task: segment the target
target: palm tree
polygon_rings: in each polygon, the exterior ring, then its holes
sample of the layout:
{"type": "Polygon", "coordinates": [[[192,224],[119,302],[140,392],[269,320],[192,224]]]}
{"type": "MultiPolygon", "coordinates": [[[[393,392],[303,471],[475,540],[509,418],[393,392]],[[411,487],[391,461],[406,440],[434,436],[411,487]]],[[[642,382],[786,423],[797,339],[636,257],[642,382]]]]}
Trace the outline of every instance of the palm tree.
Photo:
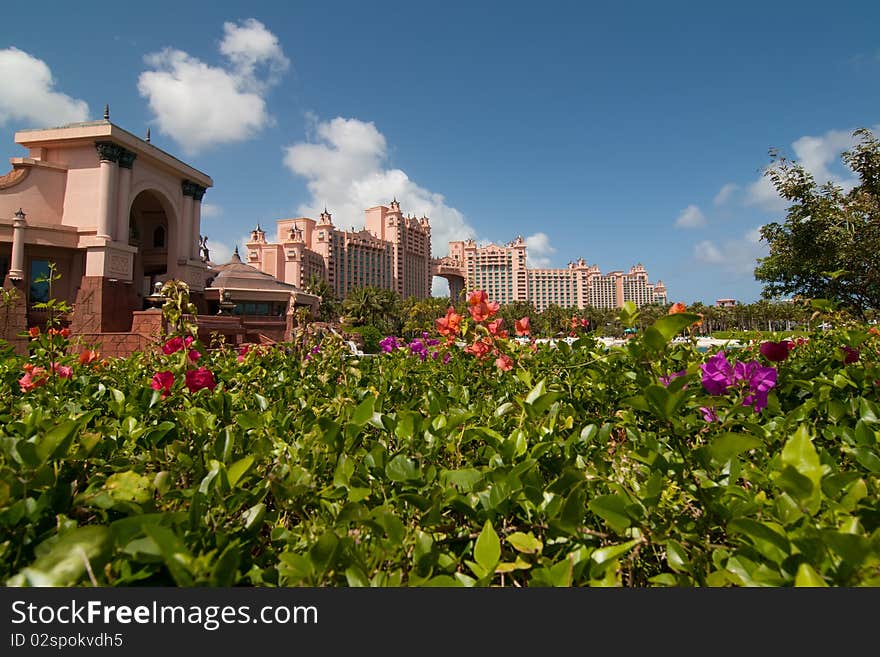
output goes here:
{"type": "Polygon", "coordinates": [[[319,316],[319,321],[329,322],[336,321],[339,317],[341,310],[341,305],[333,289],[330,285],[324,278],[312,273],[305,287],[306,292],[320,297],[319,316]]]}

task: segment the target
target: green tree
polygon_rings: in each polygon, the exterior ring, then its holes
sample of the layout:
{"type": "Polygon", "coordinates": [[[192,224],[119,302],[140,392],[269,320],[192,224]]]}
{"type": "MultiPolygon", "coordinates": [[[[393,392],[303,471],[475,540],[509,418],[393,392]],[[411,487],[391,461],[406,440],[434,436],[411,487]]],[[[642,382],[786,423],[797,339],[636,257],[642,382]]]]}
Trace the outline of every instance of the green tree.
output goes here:
{"type": "Polygon", "coordinates": [[[321,298],[318,317],[319,321],[329,322],[336,321],[341,313],[341,305],[333,289],[327,281],[323,278],[312,273],[305,287],[305,291],[309,293],[317,296],[321,298]]]}
{"type": "Polygon", "coordinates": [[[784,223],[774,222],[761,227],[761,237],[769,244],[769,255],[759,260],[754,276],[764,284],[763,296],[770,298],[782,295],[800,295],[810,298],[827,298],[864,316],[866,309],[880,308],[880,143],[868,129],[858,129],[853,134],[857,141],[853,149],[842,153],[842,160],[856,175],[858,184],[849,191],[831,181],[819,186],[812,175],[799,164],[776,155],[766,173],[781,196],[791,203],[784,223]]]}

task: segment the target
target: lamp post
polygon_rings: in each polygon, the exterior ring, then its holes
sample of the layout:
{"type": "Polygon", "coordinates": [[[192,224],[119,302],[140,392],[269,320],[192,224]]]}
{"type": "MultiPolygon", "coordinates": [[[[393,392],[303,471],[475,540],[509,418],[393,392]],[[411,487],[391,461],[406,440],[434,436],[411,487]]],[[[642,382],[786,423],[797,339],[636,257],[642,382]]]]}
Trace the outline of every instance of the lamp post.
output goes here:
{"type": "Polygon", "coordinates": [[[13,223],[13,236],[11,260],[11,267],[8,274],[10,281],[16,286],[24,277],[24,232],[26,225],[26,215],[20,207],[14,214],[13,223]]]}

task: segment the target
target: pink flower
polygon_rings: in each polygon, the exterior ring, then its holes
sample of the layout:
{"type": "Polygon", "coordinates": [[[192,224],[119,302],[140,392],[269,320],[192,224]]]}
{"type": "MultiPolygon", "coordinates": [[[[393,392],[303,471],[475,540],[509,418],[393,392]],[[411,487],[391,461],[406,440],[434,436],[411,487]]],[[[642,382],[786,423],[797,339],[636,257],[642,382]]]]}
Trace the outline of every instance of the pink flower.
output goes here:
{"type": "Polygon", "coordinates": [[[699,407],[705,421],[708,422],[715,422],[719,420],[714,407],[699,407]]]}
{"type": "Polygon", "coordinates": [[[852,364],[859,361],[860,357],[860,350],[847,346],[843,346],[842,349],[844,353],[844,364],[852,364]]]}
{"type": "Polygon", "coordinates": [[[201,356],[200,352],[196,350],[192,349],[188,351],[188,357],[192,362],[196,362],[201,356]]]}
{"type": "Polygon", "coordinates": [[[174,377],[171,371],[163,371],[155,374],[151,382],[151,388],[155,390],[162,390],[162,398],[166,397],[170,394],[174,381],[174,377]]]}
{"type": "Polygon", "coordinates": [[[43,368],[29,363],[24,365],[25,374],[18,381],[21,392],[27,392],[46,383],[48,379],[48,372],[43,368]]]}
{"type": "Polygon", "coordinates": [[[513,362],[511,358],[505,354],[500,354],[496,360],[495,363],[498,368],[503,371],[510,371],[513,366],[513,362]]]}
{"type": "Polygon", "coordinates": [[[249,344],[243,344],[240,348],[237,358],[237,362],[243,362],[249,350],[249,344]]]}
{"type": "Polygon", "coordinates": [[[206,388],[213,392],[216,385],[212,372],[204,367],[193,370],[188,370],[185,375],[185,383],[190,392],[194,393],[201,389],[206,388]]]}
{"type": "Polygon", "coordinates": [[[686,376],[687,373],[685,369],[680,371],[673,372],[668,375],[659,377],[660,383],[664,386],[668,386],[671,381],[675,378],[686,376]]]}
{"type": "Polygon", "coordinates": [[[57,363],[53,363],[53,369],[58,377],[64,379],[71,378],[73,373],[72,367],[68,366],[61,365],[57,363]]]}
{"type": "Polygon", "coordinates": [[[515,332],[517,336],[526,336],[530,335],[530,318],[527,316],[515,321],[515,332]]]}

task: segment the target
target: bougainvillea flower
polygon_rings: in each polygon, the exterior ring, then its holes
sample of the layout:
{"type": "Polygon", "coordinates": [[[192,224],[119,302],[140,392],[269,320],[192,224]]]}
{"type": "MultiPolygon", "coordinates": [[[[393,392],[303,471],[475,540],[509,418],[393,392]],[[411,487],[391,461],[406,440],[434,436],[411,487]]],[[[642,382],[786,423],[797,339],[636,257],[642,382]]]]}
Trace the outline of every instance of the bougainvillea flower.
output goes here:
{"type": "Polygon", "coordinates": [[[772,367],[766,367],[755,361],[745,363],[737,363],[735,367],[735,381],[748,382],[750,393],[743,398],[743,405],[752,407],[757,414],[767,406],[769,390],[774,387],[777,381],[777,370],[772,367]]]}
{"type": "Polygon", "coordinates": [[[700,410],[703,416],[703,419],[707,422],[714,422],[719,421],[717,414],[714,407],[700,407],[699,411],[700,410]]]}
{"type": "Polygon", "coordinates": [[[33,327],[29,328],[28,333],[30,337],[30,338],[34,339],[40,336],[40,329],[37,325],[33,327]]]}
{"type": "Polygon", "coordinates": [[[216,385],[212,372],[206,368],[202,367],[195,370],[188,370],[185,374],[185,383],[190,392],[194,393],[202,389],[206,388],[213,392],[216,385]]]}
{"type": "Polygon", "coordinates": [[[455,313],[454,307],[450,306],[447,310],[446,316],[435,320],[435,325],[438,332],[441,336],[450,337],[458,335],[460,330],[460,324],[462,320],[462,316],[455,313]]]}
{"type": "Polygon", "coordinates": [[[201,353],[194,349],[190,349],[188,352],[188,357],[190,361],[195,362],[201,357],[201,353]]]}
{"type": "Polygon", "coordinates": [[[162,348],[163,354],[170,355],[190,346],[193,341],[192,336],[187,336],[185,339],[180,336],[175,336],[167,341],[162,348]]]}
{"type": "Polygon", "coordinates": [[[687,312],[687,308],[685,304],[681,302],[673,303],[668,312],[668,314],[676,314],[683,313],[687,312]]]}
{"type": "Polygon", "coordinates": [[[94,350],[87,349],[81,352],[78,361],[80,365],[88,365],[98,360],[99,358],[99,353],[94,350]]]}
{"type": "Polygon", "coordinates": [[[162,372],[157,372],[153,377],[151,383],[151,388],[155,390],[161,390],[163,398],[167,397],[170,392],[174,382],[174,377],[171,371],[164,371],[162,372]]]}
{"type": "Polygon", "coordinates": [[[478,359],[482,360],[484,358],[488,355],[492,348],[491,340],[488,338],[483,338],[464,348],[464,351],[473,355],[478,359]]]}
{"type": "Polygon", "coordinates": [[[781,362],[788,358],[789,352],[794,345],[794,343],[788,340],[784,340],[777,342],[770,341],[762,343],[759,348],[761,354],[770,361],[775,362],[781,362]]]}
{"type": "Polygon", "coordinates": [[[24,365],[25,374],[18,381],[21,392],[27,392],[43,385],[48,381],[48,373],[46,369],[29,363],[24,365]]]}
{"type": "Polygon", "coordinates": [[[409,348],[411,353],[418,356],[423,362],[427,357],[427,348],[425,344],[422,340],[418,339],[414,339],[407,345],[409,348]]]}
{"type": "Polygon", "coordinates": [[[476,290],[471,292],[468,299],[468,305],[471,306],[479,305],[488,301],[487,293],[483,290],[476,290]]]}
{"type": "Polygon", "coordinates": [[[860,350],[848,346],[844,346],[841,348],[844,354],[844,364],[852,364],[858,362],[860,358],[860,350]]]}
{"type": "Polygon", "coordinates": [[[516,320],[514,325],[516,336],[530,336],[530,318],[526,316],[520,319],[516,320]]]}
{"type": "Polygon", "coordinates": [[[728,361],[723,350],[706,360],[708,361],[701,365],[702,375],[702,383],[707,392],[712,395],[724,395],[734,382],[734,368],[728,361]]]}
{"type": "Polygon", "coordinates": [[[513,366],[513,361],[510,357],[505,354],[500,354],[497,358],[495,362],[496,366],[503,371],[510,371],[513,366]]]}
{"type": "Polygon", "coordinates": [[[471,316],[475,322],[483,322],[494,316],[498,311],[500,307],[497,301],[489,303],[485,302],[482,302],[478,304],[470,305],[468,309],[471,316]]]}
{"type": "Polygon", "coordinates": [[[680,370],[682,371],[673,372],[668,375],[659,377],[659,382],[664,386],[668,386],[671,381],[676,378],[684,376],[687,374],[686,370],[680,370]]]}
{"type": "Polygon", "coordinates": [[[63,365],[57,363],[53,363],[52,367],[54,371],[58,377],[64,379],[71,378],[73,373],[72,367],[63,365]]]}
{"type": "Polygon", "coordinates": [[[249,344],[243,344],[239,349],[237,360],[239,363],[243,362],[249,350],[249,344]]]}
{"type": "Polygon", "coordinates": [[[395,336],[391,336],[389,335],[379,342],[380,347],[384,353],[390,353],[397,349],[400,346],[395,336]]]}
{"type": "Polygon", "coordinates": [[[487,324],[487,328],[492,336],[498,338],[505,339],[509,336],[506,330],[501,329],[503,322],[503,318],[499,318],[487,324]]]}
{"type": "Polygon", "coordinates": [[[443,357],[442,361],[444,365],[448,363],[449,362],[451,358],[451,354],[450,352],[446,352],[443,357]]]}

